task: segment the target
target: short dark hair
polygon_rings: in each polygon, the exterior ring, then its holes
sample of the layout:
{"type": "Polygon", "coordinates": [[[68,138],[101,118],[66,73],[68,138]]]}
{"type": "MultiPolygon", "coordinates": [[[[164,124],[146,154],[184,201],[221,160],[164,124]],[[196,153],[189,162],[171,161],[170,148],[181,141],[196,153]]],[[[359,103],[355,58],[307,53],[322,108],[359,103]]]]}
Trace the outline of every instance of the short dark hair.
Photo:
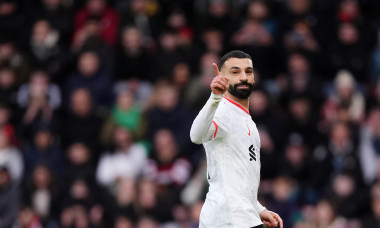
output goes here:
{"type": "Polygon", "coordinates": [[[252,60],[251,56],[248,54],[242,51],[238,50],[234,50],[229,52],[222,57],[221,56],[220,63],[220,70],[224,64],[228,59],[233,58],[243,59],[247,58],[252,60]]]}

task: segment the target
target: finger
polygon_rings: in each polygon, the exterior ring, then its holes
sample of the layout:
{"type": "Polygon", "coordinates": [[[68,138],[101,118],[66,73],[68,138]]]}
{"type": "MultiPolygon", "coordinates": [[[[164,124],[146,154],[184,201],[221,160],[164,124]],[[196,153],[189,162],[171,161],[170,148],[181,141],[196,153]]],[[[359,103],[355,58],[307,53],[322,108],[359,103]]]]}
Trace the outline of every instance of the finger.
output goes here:
{"type": "Polygon", "coordinates": [[[219,76],[217,77],[213,80],[213,82],[217,82],[223,85],[228,86],[228,80],[224,77],[219,76]]]}
{"type": "Polygon", "coordinates": [[[213,82],[212,84],[212,88],[218,88],[222,90],[225,90],[226,88],[226,86],[218,82],[213,82]]]}
{"type": "Polygon", "coordinates": [[[215,71],[215,76],[217,76],[221,75],[217,65],[214,63],[213,62],[214,73],[215,71]]]}
{"type": "Polygon", "coordinates": [[[280,224],[280,228],[283,228],[283,221],[279,215],[277,215],[276,219],[280,224]]]}
{"type": "Polygon", "coordinates": [[[280,228],[284,227],[283,226],[283,221],[280,216],[276,213],[275,212],[271,212],[272,215],[275,220],[280,224],[280,228]]]}
{"type": "Polygon", "coordinates": [[[263,222],[265,227],[271,227],[271,224],[270,223],[266,221],[261,221],[263,222]]]}
{"type": "Polygon", "coordinates": [[[224,76],[225,75],[219,74],[221,75],[217,77],[219,78],[225,82],[226,83],[228,83],[229,80],[228,77],[224,76]]]}

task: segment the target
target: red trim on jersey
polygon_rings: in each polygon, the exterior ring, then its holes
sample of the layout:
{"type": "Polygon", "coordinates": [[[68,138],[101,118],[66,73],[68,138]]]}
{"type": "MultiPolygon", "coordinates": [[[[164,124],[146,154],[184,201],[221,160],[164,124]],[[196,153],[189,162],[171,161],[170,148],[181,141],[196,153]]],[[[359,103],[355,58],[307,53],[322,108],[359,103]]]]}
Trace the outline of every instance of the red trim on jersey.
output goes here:
{"type": "Polygon", "coordinates": [[[225,96],[224,95],[225,100],[226,98],[227,100],[241,109],[249,115],[249,111],[244,107],[240,104],[233,100],[225,96]]]}
{"type": "Polygon", "coordinates": [[[218,126],[216,122],[215,121],[211,122],[215,125],[215,130],[213,136],[214,140],[215,138],[218,130],[218,126]]]}

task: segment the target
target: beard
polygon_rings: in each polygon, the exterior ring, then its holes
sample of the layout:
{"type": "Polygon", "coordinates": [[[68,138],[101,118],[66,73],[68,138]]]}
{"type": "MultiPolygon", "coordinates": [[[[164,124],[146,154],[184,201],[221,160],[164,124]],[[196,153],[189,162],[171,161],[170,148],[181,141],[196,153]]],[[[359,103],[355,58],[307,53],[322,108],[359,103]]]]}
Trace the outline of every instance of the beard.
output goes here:
{"type": "Polygon", "coordinates": [[[253,89],[253,84],[249,84],[248,82],[241,82],[243,83],[239,83],[232,86],[233,85],[229,85],[228,90],[229,93],[239,99],[247,99],[250,95],[253,89]],[[248,89],[238,89],[237,87],[242,85],[245,85],[249,87],[248,89]]]}

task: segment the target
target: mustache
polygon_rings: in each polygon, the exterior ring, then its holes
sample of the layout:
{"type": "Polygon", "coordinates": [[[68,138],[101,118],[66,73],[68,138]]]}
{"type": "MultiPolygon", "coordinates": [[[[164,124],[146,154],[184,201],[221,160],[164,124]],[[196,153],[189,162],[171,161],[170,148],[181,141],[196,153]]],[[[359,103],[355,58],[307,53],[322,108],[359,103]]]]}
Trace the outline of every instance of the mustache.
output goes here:
{"type": "Polygon", "coordinates": [[[252,84],[254,83],[251,84],[245,81],[246,82],[243,82],[236,84],[233,86],[235,90],[236,89],[237,89],[238,86],[244,85],[249,87],[249,89],[252,89],[254,85],[252,84]]]}

